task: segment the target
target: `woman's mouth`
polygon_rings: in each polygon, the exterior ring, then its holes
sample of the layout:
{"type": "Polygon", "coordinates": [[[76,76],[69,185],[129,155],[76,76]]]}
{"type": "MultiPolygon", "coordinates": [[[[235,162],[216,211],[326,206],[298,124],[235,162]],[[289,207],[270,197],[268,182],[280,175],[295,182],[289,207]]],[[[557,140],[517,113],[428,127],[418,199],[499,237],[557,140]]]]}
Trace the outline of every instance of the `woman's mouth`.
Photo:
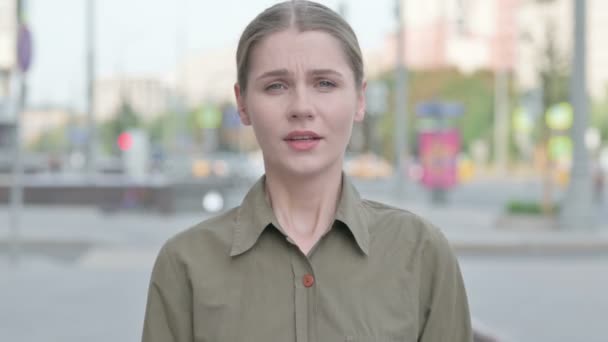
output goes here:
{"type": "Polygon", "coordinates": [[[323,138],[314,132],[308,131],[293,131],[287,135],[284,139],[287,143],[290,148],[297,151],[307,151],[312,149],[317,146],[320,141],[323,138]]]}

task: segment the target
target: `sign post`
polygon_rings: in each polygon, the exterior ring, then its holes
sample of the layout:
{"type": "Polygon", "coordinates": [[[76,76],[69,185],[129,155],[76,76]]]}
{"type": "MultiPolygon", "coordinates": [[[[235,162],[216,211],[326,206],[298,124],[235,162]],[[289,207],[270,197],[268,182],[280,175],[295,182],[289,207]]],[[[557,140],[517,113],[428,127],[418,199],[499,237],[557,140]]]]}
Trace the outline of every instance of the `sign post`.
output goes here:
{"type": "Polygon", "coordinates": [[[13,178],[11,190],[11,213],[10,217],[11,245],[11,257],[15,264],[19,262],[19,234],[20,220],[23,203],[23,190],[22,177],[23,171],[21,141],[21,113],[25,106],[27,91],[26,75],[31,65],[32,57],[32,40],[31,33],[22,19],[23,15],[23,2],[19,1],[15,15],[18,17],[18,30],[16,52],[18,72],[18,80],[19,88],[17,104],[15,109],[14,140],[14,155],[13,178]]]}
{"type": "Polygon", "coordinates": [[[435,101],[429,101],[417,105],[416,110],[417,116],[431,118],[433,121],[433,127],[429,130],[419,133],[419,153],[423,170],[422,183],[431,190],[432,198],[432,202],[437,204],[446,203],[447,191],[457,183],[458,173],[458,154],[460,151],[461,140],[459,131],[454,128],[449,128],[447,124],[447,118],[463,115],[464,109],[461,104],[435,101]]]}

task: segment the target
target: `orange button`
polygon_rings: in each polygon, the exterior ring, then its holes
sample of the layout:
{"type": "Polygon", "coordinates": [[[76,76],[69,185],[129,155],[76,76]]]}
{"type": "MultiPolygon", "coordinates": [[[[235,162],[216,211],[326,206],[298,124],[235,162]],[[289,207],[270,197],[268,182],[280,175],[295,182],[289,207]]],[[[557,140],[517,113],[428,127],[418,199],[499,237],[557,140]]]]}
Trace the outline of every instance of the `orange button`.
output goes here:
{"type": "Polygon", "coordinates": [[[303,276],[303,282],[304,286],[308,288],[314,285],[314,278],[311,274],[307,274],[303,276]]]}

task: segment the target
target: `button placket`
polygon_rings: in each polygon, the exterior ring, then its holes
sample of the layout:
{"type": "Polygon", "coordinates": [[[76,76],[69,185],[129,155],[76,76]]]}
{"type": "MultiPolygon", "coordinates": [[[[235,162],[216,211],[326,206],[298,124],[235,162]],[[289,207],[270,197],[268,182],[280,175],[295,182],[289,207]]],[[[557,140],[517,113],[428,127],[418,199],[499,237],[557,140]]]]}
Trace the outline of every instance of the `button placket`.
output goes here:
{"type": "Polygon", "coordinates": [[[294,302],[296,329],[296,342],[307,342],[312,341],[312,336],[310,331],[312,303],[311,297],[313,294],[312,290],[315,283],[315,279],[311,264],[307,257],[295,246],[291,255],[291,261],[294,280],[294,302]]]}

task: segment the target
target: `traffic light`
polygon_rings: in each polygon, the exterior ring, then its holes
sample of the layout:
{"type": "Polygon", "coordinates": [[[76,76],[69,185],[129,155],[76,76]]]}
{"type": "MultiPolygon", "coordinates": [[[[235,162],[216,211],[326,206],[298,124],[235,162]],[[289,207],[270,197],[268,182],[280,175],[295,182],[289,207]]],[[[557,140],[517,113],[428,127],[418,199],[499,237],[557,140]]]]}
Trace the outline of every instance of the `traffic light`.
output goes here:
{"type": "Polygon", "coordinates": [[[123,132],[118,136],[117,140],[117,144],[120,150],[124,152],[127,151],[132,148],[133,144],[133,139],[130,133],[131,132],[123,132]]]}

